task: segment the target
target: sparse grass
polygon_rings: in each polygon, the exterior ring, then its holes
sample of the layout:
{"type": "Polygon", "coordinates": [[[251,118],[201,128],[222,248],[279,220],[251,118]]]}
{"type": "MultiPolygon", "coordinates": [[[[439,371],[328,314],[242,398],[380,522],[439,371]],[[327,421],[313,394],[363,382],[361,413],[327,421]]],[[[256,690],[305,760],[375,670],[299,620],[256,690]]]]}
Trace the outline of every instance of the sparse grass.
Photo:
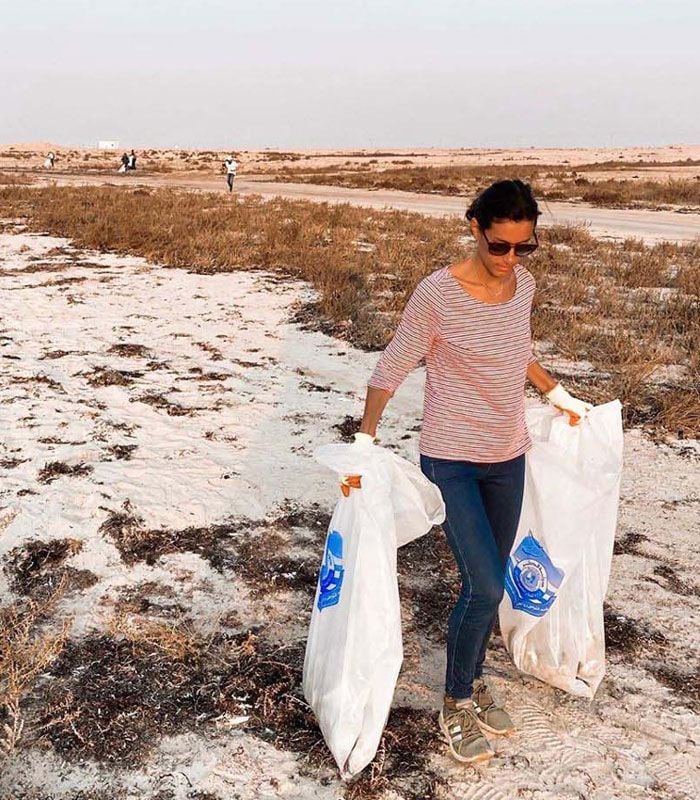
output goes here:
{"type": "Polygon", "coordinates": [[[0,171],[0,185],[8,186],[23,185],[28,185],[32,183],[33,179],[27,175],[6,173],[0,171]]]}
{"type": "Polygon", "coordinates": [[[61,579],[49,595],[39,601],[28,599],[0,608],[0,757],[10,755],[16,750],[25,734],[25,720],[22,705],[38,678],[61,652],[67,639],[70,621],[65,621],[52,631],[43,629],[45,622],[63,593],[65,581],[61,579]]]}
{"type": "MultiPolygon", "coordinates": [[[[383,348],[391,337],[410,292],[422,276],[465,255],[464,225],[458,220],[439,220],[402,212],[382,212],[352,207],[277,200],[266,203],[254,198],[233,202],[220,196],[161,190],[146,196],[103,188],[29,189],[14,187],[0,190],[0,212],[7,217],[25,216],[34,229],[71,237],[81,246],[131,253],[173,266],[210,273],[255,268],[281,271],[310,281],[318,292],[318,300],[297,312],[297,321],[322,329],[371,351],[383,348]]],[[[632,239],[621,244],[596,240],[580,227],[553,227],[541,231],[542,248],[527,264],[539,282],[533,317],[533,334],[536,341],[549,343],[551,355],[589,362],[592,369],[567,382],[589,399],[599,402],[619,397],[625,406],[626,421],[690,437],[700,433],[700,242],[678,245],[665,243],[649,247],[632,239]]],[[[142,345],[125,343],[111,349],[115,354],[137,358],[149,354],[142,345]]],[[[191,413],[161,397],[144,398],[170,413],[191,413]]]]}

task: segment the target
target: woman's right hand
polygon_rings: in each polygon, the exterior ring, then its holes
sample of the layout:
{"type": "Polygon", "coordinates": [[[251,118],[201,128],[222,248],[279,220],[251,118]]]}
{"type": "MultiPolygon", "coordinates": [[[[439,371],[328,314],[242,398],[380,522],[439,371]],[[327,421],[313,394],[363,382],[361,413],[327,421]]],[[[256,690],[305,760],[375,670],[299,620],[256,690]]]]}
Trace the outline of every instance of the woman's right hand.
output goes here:
{"type": "MultiPolygon", "coordinates": [[[[341,478],[340,487],[342,494],[347,498],[350,494],[351,489],[361,489],[361,476],[357,475],[349,475],[341,478]]],[[[370,448],[374,445],[375,437],[365,433],[359,432],[354,434],[355,441],[351,444],[351,447],[365,450],[370,448]]]]}

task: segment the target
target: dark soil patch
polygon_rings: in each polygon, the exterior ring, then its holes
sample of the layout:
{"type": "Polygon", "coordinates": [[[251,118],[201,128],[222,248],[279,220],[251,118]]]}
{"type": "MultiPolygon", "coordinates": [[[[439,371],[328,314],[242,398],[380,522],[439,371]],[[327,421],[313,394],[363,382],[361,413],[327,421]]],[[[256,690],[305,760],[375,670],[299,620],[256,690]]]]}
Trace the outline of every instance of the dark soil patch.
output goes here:
{"type": "Polygon", "coordinates": [[[691,596],[700,597],[700,587],[685,581],[679,578],[674,568],[667,564],[659,564],[653,569],[654,575],[658,576],[664,580],[665,584],[664,588],[683,596],[691,596]]]}
{"type": "Polygon", "coordinates": [[[59,755],[72,761],[89,758],[113,764],[136,765],[142,763],[163,736],[204,728],[216,717],[226,712],[249,717],[244,730],[282,748],[302,753],[321,750],[321,736],[314,719],[299,692],[304,651],[301,643],[286,647],[273,646],[251,632],[235,635],[218,635],[207,641],[187,631],[164,626],[145,628],[130,639],[97,634],[69,643],[52,667],[41,722],[48,726],[46,735],[59,755]]]}
{"type": "Polygon", "coordinates": [[[246,368],[260,367],[263,366],[260,362],[256,362],[248,361],[235,358],[231,359],[231,361],[239,366],[246,368]]]}
{"type": "Polygon", "coordinates": [[[8,458],[6,459],[0,459],[0,468],[7,469],[13,469],[19,466],[24,463],[29,459],[8,458]]]}
{"type": "Polygon", "coordinates": [[[67,351],[58,349],[58,350],[48,351],[40,357],[43,361],[45,359],[54,360],[63,358],[69,355],[86,355],[85,351],[67,351]]]}
{"type": "Polygon", "coordinates": [[[125,562],[131,564],[142,561],[152,565],[163,555],[180,552],[195,552],[218,571],[234,570],[256,594],[282,590],[297,589],[313,595],[321,556],[320,550],[330,517],[315,504],[304,507],[285,506],[264,520],[239,519],[205,528],[193,527],[177,530],[145,528],[142,521],[127,502],[120,512],[111,512],[99,530],[113,539],[125,562]],[[298,556],[289,555],[290,533],[293,528],[307,529],[308,534],[298,536],[298,556]],[[308,552],[303,548],[310,545],[308,552]]]}
{"type": "Polygon", "coordinates": [[[647,670],[663,685],[680,695],[689,702],[690,706],[696,711],[700,710],[700,670],[695,670],[684,672],[667,665],[659,664],[646,665],[647,670]]]}
{"type": "Polygon", "coordinates": [[[201,349],[209,354],[210,360],[215,361],[220,361],[224,359],[223,355],[219,349],[208,343],[204,342],[197,342],[196,345],[201,349]]]}
{"type": "Polygon", "coordinates": [[[13,383],[17,384],[34,385],[43,385],[55,390],[63,391],[62,385],[57,381],[45,375],[36,375],[32,376],[19,376],[13,378],[13,383]]]}
{"type": "Polygon", "coordinates": [[[609,605],[604,604],[604,617],[606,648],[610,652],[636,654],[640,649],[659,648],[668,644],[668,640],[664,634],[654,629],[646,623],[621,614],[612,609],[609,605]]]}
{"type": "MultiPolygon", "coordinates": [[[[163,736],[208,728],[216,717],[226,713],[249,718],[241,729],[279,748],[306,756],[303,772],[325,783],[336,771],[314,718],[300,691],[305,646],[301,642],[279,647],[250,630],[237,635],[221,634],[205,640],[186,630],[163,626],[144,628],[128,639],[96,634],[68,644],[50,669],[51,682],[36,695],[42,706],[36,712],[46,729],[46,737],[59,755],[73,762],[88,758],[112,764],[131,766],[142,764],[163,736]]],[[[391,789],[412,800],[434,797],[436,788],[445,782],[428,765],[436,746],[435,723],[430,713],[408,708],[397,708],[392,712],[373,763],[345,789],[348,800],[370,800],[391,789]]]]}
{"type": "Polygon", "coordinates": [[[82,373],[90,386],[95,387],[116,385],[125,386],[131,386],[134,380],[143,377],[144,372],[111,369],[111,368],[96,367],[90,372],[82,373]]]}
{"type": "Polygon", "coordinates": [[[73,277],[69,277],[58,279],[53,279],[37,285],[35,288],[44,287],[55,286],[68,285],[80,283],[84,282],[88,279],[85,277],[79,277],[75,276],[73,277]]]}
{"type": "Polygon", "coordinates": [[[187,612],[187,608],[175,600],[175,593],[170,586],[150,581],[131,587],[126,587],[121,590],[116,606],[119,613],[136,614],[146,617],[171,618],[182,619],[187,612]]]}
{"type": "Polygon", "coordinates": [[[87,443],[82,440],[63,440],[56,437],[43,437],[39,439],[38,438],[38,442],[44,444],[72,445],[83,445],[87,443]]]}
{"type": "Polygon", "coordinates": [[[613,553],[617,555],[627,554],[644,555],[638,552],[637,546],[644,541],[648,541],[648,537],[638,532],[630,531],[624,535],[621,539],[615,541],[614,544],[613,553]]]}
{"type": "Polygon", "coordinates": [[[433,800],[437,795],[439,788],[447,788],[447,780],[432,769],[429,763],[431,756],[439,746],[436,734],[437,727],[434,714],[409,707],[400,707],[392,710],[374,761],[349,786],[345,795],[348,800],[367,800],[380,797],[383,793],[392,789],[407,800],[433,800]]]}
{"type": "Polygon", "coordinates": [[[400,548],[397,555],[401,597],[411,606],[415,624],[420,631],[437,644],[444,644],[448,617],[458,598],[460,585],[460,580],[452,553],[441,528],[435,527],[426,535],[400,548]]]}
{"type": "Polygon", "coordinates": [[[135,343],[118,343],[110,347],[107,352],[122,357],[139,358],[143,357],[143,358],[151,356],[151,350],[147,347],[143,345],[135,343]]]}
{"type": "Polygon", "coordinates": [[[138,445],[130,444],[111,445],[108,449],[108,451],[116,460],[130,460],[134,451],[138,449],[138,445]]]}
{"type": "Polygon", "coordinates": [[[299,387],[309,392],[318,392],[325,393],[333,391],[332,387],[319,385],[308,381],[300,381],[299,387]]]}
{"type": "Polygon", "coordinates": [[[61,477],[81,477],[89,474],[94,470],[91,466],[83,464],[70,465],[63,462],[56,461],[47,463],[39,472],[38,477],[39,482],[47,484],[52,482],[61,477]]]}
{"type": "Polygon", "coordinates": [[[202,409],[191,407],[184,407],[167,399],[165,395],[154,393],[148,393],[135,398],[130,398],[130,402],[142,402],[160,410],[164,411],[170,416],[181,416],[192,415],[197,411],[202,409]]]}
{"type": "Polygon", "coordinates": [[[98,579],[94,574],[87,570],[79,570],[64,566],[64,562],[82,549],[82,543],[76,540],[68,538],[46,542],[34,540],[9,552],[4,569],[13,591],[19,594],[36,598],[49,596],[61,581],[66,580],[65,591],[81,589],[94,585],[98,579]]]}
{"type": "Polygon", "coordinates": [[[355,418],[350,415],[346,415],[341,423],[332,426],[333,429],[339,431],[343,442],[353,442],[355,433],[359,432],[360,427],[362,420],[360,417],[355,418]]]}

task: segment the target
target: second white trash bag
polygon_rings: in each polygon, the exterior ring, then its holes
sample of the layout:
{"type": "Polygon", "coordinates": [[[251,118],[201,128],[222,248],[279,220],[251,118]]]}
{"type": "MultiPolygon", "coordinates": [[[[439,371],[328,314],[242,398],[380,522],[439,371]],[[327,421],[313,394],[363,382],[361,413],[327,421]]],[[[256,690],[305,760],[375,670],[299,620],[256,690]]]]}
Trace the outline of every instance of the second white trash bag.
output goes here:
{"type": "Polygon", "coordinates": [[[365,449],[337,443],[319,448],[314,456],[339,475],[361,475],[362,488],[339,500],[329,526],[308,636],[303,675],[304,694],[315,713],[325,740],[345,778],[359,772],[374,758],[388,716],[403,655],[396,564],[397,547],[419,537],[444,520],[445,510],[439,490],[423,476],[417,467],[376,444],[365,449]]]}
{"type": "Polygon", "coordinates": [[[616,524],[623,449],[621,404],[616,401],[594,408],[579,426],[569,426],[566,416],[548,407],[527,409],[527,424],[534,445],[527,455],[525,490],[521,519],[507,569],[506,590],[499,611],[500,628],[509,653],[520,670],[575,695],[592,699],[605,673],[605,649],[603,607],[611,563],[616,524]]]}

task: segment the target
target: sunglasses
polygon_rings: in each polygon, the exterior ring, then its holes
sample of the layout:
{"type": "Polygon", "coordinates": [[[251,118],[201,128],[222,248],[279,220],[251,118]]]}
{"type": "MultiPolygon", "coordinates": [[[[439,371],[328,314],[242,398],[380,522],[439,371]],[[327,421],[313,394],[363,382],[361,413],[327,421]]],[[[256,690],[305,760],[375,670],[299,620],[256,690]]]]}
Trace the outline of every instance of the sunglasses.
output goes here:
{"type": "Polygon", "coordinates": [[[505,256],[513,249],[517,257],[522,257],[530,255],[538,248],[539,244],[537,237],[536,231],[533,231],[535,242],[520,243],[513,245],[507,242],[492,242],[488,240],[485,231],[481,230],[482,234],[487,244],[488,251],[491,255],[500,256],[505,256]]]}

